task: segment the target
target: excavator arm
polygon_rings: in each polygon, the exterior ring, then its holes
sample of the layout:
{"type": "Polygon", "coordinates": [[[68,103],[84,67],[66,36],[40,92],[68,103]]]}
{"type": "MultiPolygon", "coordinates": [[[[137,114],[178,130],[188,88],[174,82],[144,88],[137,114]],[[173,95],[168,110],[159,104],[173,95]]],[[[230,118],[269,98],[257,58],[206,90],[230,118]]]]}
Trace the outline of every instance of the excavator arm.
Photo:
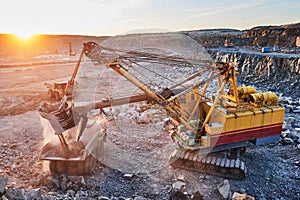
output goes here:
{"type": "MultiPolygon", "coordinates": [[[[102,109],[108,107],[142,101],[153,102],[163,107],[171,117],[179,123],[178,127],[172,130],[171,136],[179,146],[171,155],[170,162],[171,166],[204,172],[206,168],[213,174],[231,178],[244,178],[246,171],[245,164],[240,160],[240,156],[243,152],[249,141],[268,142],[276,141],[280,133],[283,119],[284,108],[277,104],[277,95],[272,93],[258,93],[251,87],[243,87],[237,88],[235,66],[227,63],[217,63],[213,66],[210,62],[204,64],[195,60],[188,60],[172,55],[164,55],[142,51],[125,51],[104,47],[92,42],[85,43],[77,64],[68,85],[69,93],[73,91],[75,78],[84,55],[96,63],[111,69],[132,83],[144,93],[115,99],[110,98],[106,101],[100,101],[75,107],[79,110],[85,110],[102,109]],[[198,71],[183,80],[175,82],[171,86],[155,89],[132,71],[134,65],[149,71],[155,76],[160,75],[153,70],[144,68],[145,62],[167,66],[173,66],[188,67],[199,66],[198,71]],[[187,112],[179,99],[191,93],[197,96],[194,107],[187,112]],[[209,86],[217,78],[219,85],[215,83],[216,92],[209,91],[212,98],[204,98],[209,86]],[[225,93],[225,89],[229,82],[230,86],[229,91],[225,93]],[[196,119],[191,117],[198,112],[196,119]],[[190,82],[194,84],[185,84],[190,82]]],[[[82,165],[86,167],[86,158],[91,152],[84,151],[92,147],[93,151],[97,151],[97,139],[96,128],[90,127],[92,135],[86,140],[80,138],[88,127],[85,113],[81,113],[81,116],[76,116],[71,102],[65,97],[59,105],[53,106],[45,104],[40,107],[39,113],[50,122],[60,140],[61,146],[47,144],[42,153],[43,159],[54,160],[54,166],[52,171],[60,171],[57,160],[68,161],[76,159],[83,161],[82,165]],[[71,143],[69,139],[65,139],[65,133],[76,128],[77,141],[71,143]],[[75,152],[77,156],[70,156],[75,152]],[[74,152],[66,155],[66,152],[74,152]]]]}

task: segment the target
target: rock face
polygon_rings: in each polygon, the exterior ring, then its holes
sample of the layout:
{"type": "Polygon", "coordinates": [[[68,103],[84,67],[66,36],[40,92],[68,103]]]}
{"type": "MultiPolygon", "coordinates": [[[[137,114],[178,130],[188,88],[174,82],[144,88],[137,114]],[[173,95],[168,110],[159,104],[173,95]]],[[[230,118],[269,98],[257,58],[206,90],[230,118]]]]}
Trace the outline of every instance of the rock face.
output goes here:
{"type": "Polygon", "coordinates": [[[299,85],[300,79],[300,56],[283,54],[270,54],[266,55],[258,52],[248,51],[244,52],[240,50],[234,51],[230,51],[222,49],[208,49],[208,51],[215,60],[219,60],[232,62],[237,61],[238,63],[238,73],[239,71],[238,79],[243,82],[247,84],[253,84],[258,85],[269,90],[282,93],[287,96],[291,96],[297,99],[300,95],[299,85]]]}
{"type": "Polygon", "coordinates": [[[233,46],[248,47],[255,48],[260,48],[266,46],[278,46],[282,48],[293,48],[298,47],[297,39],[300,35],[300,23],[295,24],[291,24],[278,26],[262,26],[254,27],[248,30],[243,30],[243,31],[232,29],[214,29],[194,31],[188,31],[182,32],[189,36],[207,48],[224,46],[226,39],[230,41],[233,46]]]}
{"type": "Polygon", "coordinates": [[[260,46],[267,46],[271,45],[284,46],[288,48],[291,48],[296,46],[296,37],[300,35],[300,23],[296,23],[298,24],[293,24],[277,26],[263,26],[255,27],[247,31],[240,37],[243,38],[249,38],[248,45],[255,46],[255,45],[260,46]]]}

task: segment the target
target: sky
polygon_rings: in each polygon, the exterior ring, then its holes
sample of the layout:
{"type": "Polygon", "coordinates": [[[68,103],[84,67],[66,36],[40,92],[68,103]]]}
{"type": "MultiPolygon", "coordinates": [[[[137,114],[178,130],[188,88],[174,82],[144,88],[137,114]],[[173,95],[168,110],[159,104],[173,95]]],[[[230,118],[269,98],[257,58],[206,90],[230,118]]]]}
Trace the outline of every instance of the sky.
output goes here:
{"type": "Polygon", "coordinates": [[[0,0],[0,33],[11,33],[19,35],[46,34],[97,35],[95,36],[108,35],[115,35],[147,29],[173,31],[202,29],[219,28],[232,28],[242,30],[262,25],[275,25],[295,23],[300,22],[300,5],[299,0],[216,0],[212,1],[208,0],[0,0]]]}

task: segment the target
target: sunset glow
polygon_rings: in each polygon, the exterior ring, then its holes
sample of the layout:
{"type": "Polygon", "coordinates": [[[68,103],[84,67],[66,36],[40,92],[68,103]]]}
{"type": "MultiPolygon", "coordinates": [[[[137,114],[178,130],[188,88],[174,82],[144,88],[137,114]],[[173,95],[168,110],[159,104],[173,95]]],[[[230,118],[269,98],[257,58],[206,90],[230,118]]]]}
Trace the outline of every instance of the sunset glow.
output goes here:
{"type": "Polygon", "coordinates": [[[0,1],[1,10],[0,15],[1,19],[5,19],[0,22],[1,33],[15,33],[22,38],[28,38],[32,33],[23,33],[23,31],[30,31],[34,33],[47,34],[68,34],[99,35],[115,35],[138,29],[146,29],[151,28],[169,30],[173,31],[180,30],[190,30],[210,28],[235,28],[241,30],[261,25],[276,25],[294,23],[300,21],[300,5],[298,1],[294,0],[285,1],[273,0],[264,0],[242,1],[235,0],[225,1],[189,0],[185,1],[179,0],[170,1],[152,0],[113,0],[109,1],[99,0],[47,0],[43,1],[37,0],[28,0],[24,1],[16,0],[0,1]]]}
{"type": "Polygon", "coordinates": [[[25,32],[15,33],[15,35],[18,39],[25,40],[31,39],[35,34],[34,33],[23,31],[25,32]]]}

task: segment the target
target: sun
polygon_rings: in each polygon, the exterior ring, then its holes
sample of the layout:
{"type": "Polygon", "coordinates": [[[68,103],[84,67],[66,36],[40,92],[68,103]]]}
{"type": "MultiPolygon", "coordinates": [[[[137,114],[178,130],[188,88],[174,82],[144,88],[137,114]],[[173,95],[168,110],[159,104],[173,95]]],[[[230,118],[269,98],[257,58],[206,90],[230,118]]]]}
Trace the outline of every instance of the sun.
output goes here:
{"type": "Polygon", "coordinates": [[[22,31],[24,32],[15,33],[15,36],[18,38],[22,40],[27,40],[32,38],[35,34],[31,32],[27,31],[22,31]]]}

